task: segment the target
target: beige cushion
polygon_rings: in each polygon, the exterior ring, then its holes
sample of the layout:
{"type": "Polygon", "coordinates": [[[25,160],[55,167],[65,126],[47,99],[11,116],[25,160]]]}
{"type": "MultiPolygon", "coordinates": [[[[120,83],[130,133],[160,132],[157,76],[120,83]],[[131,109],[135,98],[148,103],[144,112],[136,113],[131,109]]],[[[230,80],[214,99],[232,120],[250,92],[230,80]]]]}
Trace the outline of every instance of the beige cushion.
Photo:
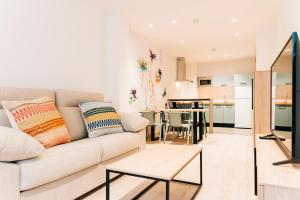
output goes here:
{"type": "Polygon", "coordinates": [[[16,129],[5,127],[1,127],[0,125],[0,161],[8,162],[22,160],[32,158],[37,156],[44,151],[44,147],[35,139],[20,131],[16,129]]]}
{"type": "Polygon", "coordinates": [[[56,180],[74,173],[87,168],[101,162],[101,158],[102,154],[101,147],[98,142],[90,139],[85,139],[77,141],[57,146],[47,149],[37,158],[21,161],[16,164],[20,164],[21,174],[21,178],[20,187],[21,191],[27,190],[50,182],[56,180]]]}
{"type": "Polygon", "coordinates": [[[137,114],[125,113],[118,113],[123,127],[124,131],[131,132],[138,132],[143,129],[146,128],[147,125],[149,125],[149,120],[146,119],[137,114]]]}
{"type": "Polygon", "coordinates": [[[97,141],[100,145],[101,143],[102,151],[102,161],[105,161],[113,158],[118,156],[122,154],[138,148],[140,139],[138,134],[134,133],[126,132],[122,132],[124,133],[118,133],[101,136],[94,138],[90,139],[97,141]]]}
{"type": "Polygon", "coordinates": [[[87,138],[88,136],[88,134],[82,117],[81,112],[79,107],[58,107],[59,110],[64,119],[68,130],[71,137],[71,141],[79,140],[80,139],[87,138]]]}
{"type": "Polygon", "coordinates": [[[0,126],[11,127],[9,120],[6,113],[4,109],[0,109],[0,126]]]}
{"type": "MultiPolygon", "coordinates": [[[[26,100],[30,100],[43,97],[46,96],[50,97],[53,100],[55,100],[55,93],[53,90],[47,89],[38,89],[20,88],[15,88],[3,87],[5,88],[0,88],[0,102],[4,100],[7,101],[13,101],[26,100]]],[[[2,108],[2,106],[0,103],[0,108],[2,108]]]]}
{"type": "Polygon", "coordinates": [[[102,102],[104,101],[104,97],[102,94],[98,93],[85,92],[66,90],[57,90],[56,93],[56,102],[57,106],[74,107],[78,107],[78,104],[82,102],[93,101],[98,101],[102,102]]]}
{"type": "Polygon", "coordinates": [[[64,122],[64,120],[58,111],[52,98],[48,97],[43,97],[36,99],[32,100],[10,101],[3,101],[1,102],[8,115],[8,118],[12,127],[20,130],[35,138],[41,142],[45,146],[43,147],[49,148],[56,145],[65,143],[70,142],[70,136],[64,122]]]}

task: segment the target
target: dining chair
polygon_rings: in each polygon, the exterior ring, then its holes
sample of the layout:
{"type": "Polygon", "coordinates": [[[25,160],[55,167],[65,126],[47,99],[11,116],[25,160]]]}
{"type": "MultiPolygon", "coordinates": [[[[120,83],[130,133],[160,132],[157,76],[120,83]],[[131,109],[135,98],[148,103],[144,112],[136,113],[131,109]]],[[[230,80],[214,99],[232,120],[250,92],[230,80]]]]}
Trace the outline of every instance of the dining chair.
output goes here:
{"type": "MultiPolygon", "coordinates": [[[[158,127],[159,129],[159,142],[161,142],[161,138],[163,125],[162,119],[160,116],[160,121],[158,122],[156,121],[155,116],[155,114],[158,112],[150,111],[143,111],[141,112],[140,112],[142,116],[143,117],[149,120],[150,123],[149,124],[146,128],[154,126],[154,127],[158,127]]],[[[152,133],[150,134],[154,134],[156,133],[152,133]]]]}
{"type": "Polygon", "coordinates": [[[175,139],[176,134],[175,133],[175,129],[177,129],[176,133],[177,132],[180,131],[181,128],[183,131],[184,136],[187,138],[187,145],[189,142],[189,137],[191,136],[192,130],[192,124],[190,123],[183,123],[182,117],[182,113],[180,112],[169,112],[168,115],[168,120],[165,133],[164,136],[164,143],[166,140],[166,138],[168,131],[171,127],[171,129],[173,132],[173,137],[175,141],[175,139]]]}

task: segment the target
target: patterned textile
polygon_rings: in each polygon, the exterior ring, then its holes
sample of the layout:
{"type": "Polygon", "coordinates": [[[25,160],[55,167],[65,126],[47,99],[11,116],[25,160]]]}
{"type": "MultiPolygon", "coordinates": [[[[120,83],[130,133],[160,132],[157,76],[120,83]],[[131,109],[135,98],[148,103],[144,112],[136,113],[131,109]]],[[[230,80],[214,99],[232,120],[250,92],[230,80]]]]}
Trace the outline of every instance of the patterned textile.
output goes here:
{"type": "Polygon", "coordinates": [[[86,102],[84,103],[80,103],[81,112],[85,122],[88,133],[90,138],[95,137],[96,137],[107,134],[124,132],[122,127],[121,122],[117,113],[110,103],[98,102],[86,102]]]}
{"type": "Polygon", "coordinates": [[[48,148],[56,145],[65,143],[70,142],[70,136],[64,122],[64,120],[58,111],[52,99],[48,97],[44,97],[39,99],[24,101],[2,101],[2,105],[6,111],[12,127],[16,128],[37,139],[44,147],[48,148]]]}

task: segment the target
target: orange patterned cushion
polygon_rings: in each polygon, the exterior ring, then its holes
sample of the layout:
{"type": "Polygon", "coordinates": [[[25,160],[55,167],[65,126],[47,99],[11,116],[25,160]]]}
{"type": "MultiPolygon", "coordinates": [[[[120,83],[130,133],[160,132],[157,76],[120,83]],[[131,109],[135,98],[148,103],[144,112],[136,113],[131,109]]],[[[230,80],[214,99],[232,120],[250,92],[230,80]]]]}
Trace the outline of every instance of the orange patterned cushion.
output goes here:
{"type": "Polygon", "coordinates": [[[27,101],[2,101],[2,105],[6,111],[11,124],[15,128],[17,128],[22,131],[35,138],[42,143],[44,147],[48,148],[56,145],[65,143],[70,142],[70,136],[64,122],[64,120],[58,111],[52,99],[48,97],[43,97],[43,98],[27,101]]]}

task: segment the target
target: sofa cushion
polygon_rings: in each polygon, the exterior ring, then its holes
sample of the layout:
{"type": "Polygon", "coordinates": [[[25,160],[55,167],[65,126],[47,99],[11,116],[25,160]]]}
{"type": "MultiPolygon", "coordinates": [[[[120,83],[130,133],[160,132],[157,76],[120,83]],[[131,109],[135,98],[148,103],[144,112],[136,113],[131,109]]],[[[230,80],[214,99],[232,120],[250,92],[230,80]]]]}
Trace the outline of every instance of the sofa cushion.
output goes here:
{"type": "Polygon", "coordinates": [[[101,144],[102,150],[102,161],[105,161],[113,158],[118,156],[122,154],[138,148],[140,139],[138,133],[124,132],[122,133],[118,133],[106,135],[94,138],[91,140],[94,140],[101,144]]]}
{"type": "Polygon", "coordinates": [[[44,152],[44,147],[34,138],[27,135],[27,134],[20,131],[16,129],[0,126],[0,161],[9,162],[37,157],[43,150],[44,152]]]}
{"type": "Polygon", "coordinates": [[[16,162],[19,164],[21,172],[20,185],[20,191],[28,190],[61,178],[87,168],[101,162],[102,152],[101,147],[97,141],[88,139],[81,140],[53,147],[54,148],[47,149],[38,157],[33,159],[16,162]]]}
{"type": "MultiPolygon", "coordinates": [[[[5,87],[1,87],[0,90],[0,101],[4,101],[2,100],[9,101],[30,100],[43,97],[46,96],[50,97],[54,102],[55,100],[55,93],[53,90],[47,89],[38,89],[20,88],[15,88],[5,87]]],[[[2,106],[0,103],[0,108],[2,108],[2,106]]]]}
{"type": "Polygon", "coordinates": [[[11,127],[11,125],[8,118],[5,110],[4,109],[0,109],[0,126],[9,127],[11,127]]]}
{"type": "Polygon", "coordinates": [[[112,107],[111,103],[103,102],[84,102],[79,104],[86,127],[90,138],[96,137],[108,134],[118,133],[123,132],[123,130],[121,122],[117,113],[114,107],[112,107]]]}
{"type": "Polygon", "coordinates": [[[86,138],[88,137],[88,135],[82,115],[79,107],[58,107],[59,110],[61,114],[65,121],[65,123],[71,137],[71,141],[73,141],[86,138]]]}
{"type": "Polygon", "coordinates": [[[70,142],[70,136],[64,122],[64,120],[58,111],[52,98],[50,97],[43,97],[38,99],[33,100],[11,101],[2,101],[2,105],[7,112],[9,120],[12,126],[13,127],[18,129],[37,139],[40,142],[47,148],[60,144],[70,142]]]}
{"type": "Polygon", "coordinates": [[[147,127],[149,124],[149,120],[146,120],[148,119],[142,117],[138,114],[126,113],[118,113],[124,130],[130,132],[138,132],[143,129],[147,127]]]}

